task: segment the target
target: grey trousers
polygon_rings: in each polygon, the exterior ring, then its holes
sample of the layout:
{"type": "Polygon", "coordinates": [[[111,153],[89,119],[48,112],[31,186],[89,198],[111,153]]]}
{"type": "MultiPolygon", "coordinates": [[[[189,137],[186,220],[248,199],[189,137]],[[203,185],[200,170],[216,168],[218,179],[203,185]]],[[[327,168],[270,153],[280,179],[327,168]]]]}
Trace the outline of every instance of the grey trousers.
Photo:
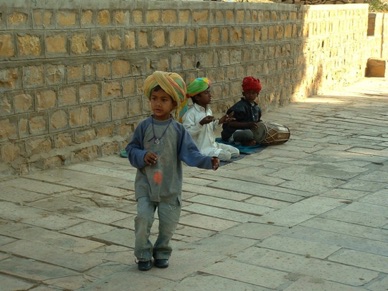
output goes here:
{"type": "Polygon", "coordinates": [[[175,231],[179,221],[181,211],[181,207],[177,198],[176,205],[173,205],[162,202],[153,202],[149,200],[149,197],[142,197],[137,200],[137,215],[135,218],[135,249],[134,254],[139,261],[147,261],[152,259],[153,256],[156,259],[168,259],[171,255],[172,249],[170,245],[170,241],[175,231]],[[154,217],[156,209],[158,209],[159,227],[158,235],[154,246],[150,240],[151,228],[155,219],[154,217]]]}

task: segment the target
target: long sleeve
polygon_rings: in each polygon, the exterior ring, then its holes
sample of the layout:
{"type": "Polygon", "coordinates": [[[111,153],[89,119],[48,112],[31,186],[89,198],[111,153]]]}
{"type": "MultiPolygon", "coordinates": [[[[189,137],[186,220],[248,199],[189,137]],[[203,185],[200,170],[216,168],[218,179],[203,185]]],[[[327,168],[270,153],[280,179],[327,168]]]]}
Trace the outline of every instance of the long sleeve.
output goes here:
{"type": "Polygon", "coordinates": [[[139,125],[135,130],[132,139],[128,144],[125,149],[128,155],[128,157],[130,164],[136,168],[140,169],[146,166],[145,162],[144,161],[144,157],[147,152],[148,151],[144,149],[144,142],[142,138],[143,138],[146,125],[147,121],[142,121],[139,125]]]}
{"type": "Polygon", "coordinates": [[[183,123],[182,123],[185,128],[190,134],[191,136],[195,138],[199,135],[201,131],[203,126],[198,123],[205,117],[205,112],[201,115],[198,114],[194,108],[189,110],[188,110],[184,116],[183,117],[183,123]]]}
{"type": "Polygon", "coordinates": [[[207,169],[212,169],[211,157],[201,154],[201,153],[188,132],[183,126],[179,127],[177,129],[180,135],[180,141],[178,147],[179,158],[183,161],[189,166],[207,169]]]}

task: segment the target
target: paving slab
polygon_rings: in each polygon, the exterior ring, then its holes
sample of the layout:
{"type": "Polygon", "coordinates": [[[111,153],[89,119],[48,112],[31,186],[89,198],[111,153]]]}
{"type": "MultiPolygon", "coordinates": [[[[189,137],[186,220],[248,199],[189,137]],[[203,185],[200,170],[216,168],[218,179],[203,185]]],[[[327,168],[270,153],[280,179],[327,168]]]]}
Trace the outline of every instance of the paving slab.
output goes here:
{"type": "Polygon", "coordinates": [[[26,290],[30,289],[36,285],[36,284],[23,280],[9,276],[0,274],[1,290],[4,291],[26,290]]]}
{"type": "Polygon", "coordinates": [[[350,266],[334,262],[323,261],[315,258],[310,258],[303,256],[265,249],[263,249],[256,247],[252,247],[240,253],[236,260],[244,262],[248,261],[252,264],[259,266],[290,273],[312,276],[319,274],[319,278],[330,281],[332,281],[347,285],[356,286],[361,286],[368,282],[369,282],[378,277],[379,272],[375,271],[371,271],[367,269],[350,266]]]}
{"type": "Polygon", "coordinates": [[[296,226],[281,233],[281,235],[300,239],[310,241],[323,243],[336,246],[341,246],[345,248],[350,249],[376,254],[384,256],[388,256],[388,243],[369,239],[362,236],[358,237],[351,235],[338,232],[337,233],[318,229],[300,226],[296,226]]]}
{"type": "Polygon", "coordinates": [[[68,269],[63,267],[57,266],[42,262],[31,259],[21,258],[15,257],[11,257],[0,261],[0,269],[2,273],[11,276],[18,278],[37,282],[55,278],[66,278],[66,277],[79,275],[79,273],[73,270],[68,269]]]}
{"type": "Polygon", "coordinates": [[[81,272],[91,268],[102,263],[101,259],[96,255],[87,255],[76,253],[57,247],[46,245],[43,249],[40,243],[23,240],[19,240],[17,241],[0,247],[0,250],[4,252],[8,252],[21,257],[25,257],[44,262],[50,264],[59,266],[63,266],[69,269],[74,270],[81,272]]]}
{"type": "Polygon", "coordinates": [[[303,276],[298,279],[288,287],[283,290],[288,291],[313,291],[311,290],[318,291],[356,291],[367,290],[361,287],[356,287],[342,284],[333,282],[319,278],[312,277],[308,276],[303,276]]]}
{"type": "Polygon", "coordinates": [[[266,288],[251,284],[231,279],[218,276],[214,276],[207,273],[198,273],[186,278],[179,282],[174,282],[157,290],[164,291],[182,291],[205,290],[233,290],[256,291],[267,291],[272,290],[266,288]]]}
{"type": "Polygon", "coordinates": [[[258,266],[252,265],[250,261],[243,262],[239,262],[234,260],[226,260],[213,265],[209,267],[205,268],[200,271],[211,274],[237,281],[258,286],[272,289],[276,289],[287,282],[286,274],[288,273],[258,266]]]}

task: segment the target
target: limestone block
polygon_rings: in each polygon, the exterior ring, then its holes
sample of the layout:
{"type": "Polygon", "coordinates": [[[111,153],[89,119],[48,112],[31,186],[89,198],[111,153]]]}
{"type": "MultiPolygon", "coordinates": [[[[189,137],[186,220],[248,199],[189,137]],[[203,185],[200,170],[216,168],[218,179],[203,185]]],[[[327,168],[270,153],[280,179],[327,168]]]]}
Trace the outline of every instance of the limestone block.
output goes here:
{"type": "Polygon", "coordinates": [[[33,97],[29,94],[19,94],[14,96],[14,102],[15,112],[26,112],[30,110],[32,110],[33,102],[33,97]]]}
{"type": "Polygon", "coordinates": [[[131,95],[135,94],[136,90],[135,80],[134,79],[131,79],[123,81],[122,85],[123,87],[123,96],[126,97],[130,95],[131,95]]]}
{"type": "Polygon", "coordinates": [[[52,90],[44,90],[37,93],[37,109],[39,110],[43,110],[51,108],[53,108],[56,104],[57,99],[56,92],[52,90]]]}
{"type": "Polygon", "coordinates": [[[86,10],[82,12],[81,19],[81,25],[91,25],[93,20],[93,11],[91,10],[86,10]]]}
{"type": "Polygon", "coordinates": [[[17,125],[15,121],[16,120],[12,120],[6,119],[0,121],[0,139],[11,138],[16,138],[17,136],[17,125]]]}
{"type": "Polygon", "coordinates": [[[50,128],[55,130],[67,128],[68,117],[65,111],[63,110],[57,110],[51,115],[50,120],[50,128]]]}
{"type": "Polygon", "coordinates": [[[64,77],[64,66],[62,65],[48,65],[46,69],[46,83],[49,85],[57,84],[58,85],[63,83],[64,77]]]}
{"type": "Polygon", "coordinates": [[[71,127],[76,127],[88,125],[90,123],[89,114],[89,108],[85,106],[83,107],[78,107],[71,110],[70,111],[70,118],[69,122],[71,127]]]}
{"type": "Polygon", "coordinates": [[[71,134],[67,133],[63,134],[59,134],[54,138],[54,142],[55,148],[60,148],[67,147],[71,145],[72,145],[72,138],[71,134]]]}
{"type": "Polygon", "coordinates": [[[28,140],[25,145],[26,150],[29,155],[39,154],[44,153],[48,153],[52,148],[52,144],[50,139],[48,138],[36,138],[34,139],[28,140]]]}
{"type": "Polygon", "coordinates": [[[28,122],[28,125],[30,134],[35,135],[42,134],[47,132],[46,128],[47,122],[45,116],[41,115],[31,116],[28,122]]]}
{"type": "Polygon", "coordinates": [[[114,22],[114,23],[119,24],[123,24],[125,25],[129,23],[129,13],[130,12],[121,10],[114,12],[113,18],[114,22]]]}
{"type": "Polygon", "coordinates": [[[142,100],[140,97],[137,97],[129,99],[129,103],[130,105],[128,114],[130,115],[128,116],[134,116],[138,115],[142,113],[142,109],[143,105],[142,100]]]}
{"type": "Polygon", "coordinates": [[[93,123],[104,122],[109,121],[110,119],[110,103],[105,103],[94,106],[92,109],[92,119],[93,123]]]}
{"type": "Polygon", "coordinates": [[[59,11],[57,15],[57,21],[59,26],[73,26],[76,24],[77,14],[73,11],[59,11]]]}
{"type": "Polygon", "coordinates": [[[163,29],[156,29],[152,34],[152,38],[153,46],[156,48],[161,48],[165,46],[166,41],[165,34],[163,29]]]}
{"type": "Polygon", "coordinates": [[[139,30],[138,37],[138,44],[140,48],[147,48],[149,47],[148,40],[148,35],[146,30],[141,30],[140,32],[139,30]]]}
{"type": "Polygon", "coordinates": [[[125,100],[122,100],[118,101],[112,101],[112,119],[115,120],[123,119],[127,117],[128,115],[128,109],[127,101],[125,100]]]}
{"type": "Polygon", "coordinates": [[[105,26],[105,25],[109,25],[111,21],[110,17],[110,13],[109,10],[102,10],[98,12],[97,20],[98,24],[105,26]]]}
{"type": "Polygon", "coordinates": [[[18,12],[14,12],[8,16],[8,22],[9,24],[14,26],[18,26],[26,24],[28,19],[28,15],[25,13],[18,12]]]}
{"type": "Polygon", "coordinates": [[[388,71],[387,60],[376,58],[369,58],[367,62],[367,66],[366,75],[368,77],[383,77],[388,76],[388,71]]]}
{"type": "Polygon", "coordinates": [[[88,85],[84,85],[80,86],[79,90],[80,102],[83,103],[90,102],[98,100],[99,96],[99,89],[97,84],[86,84],[88,85]]]}
{"type": "Polygon", "coordinates": [[[102,86],[102,95],[105,99],[112,98],[116,98],[121,96],[121,86],[120,82],[104,82],[102,86]]]}
{"type": "Polygon", "coordinates": [[[124,36],[124,45],[125,49],[134,49],[136,46],[135,32],[133,31],[127,31],[124,36]]]}
{"type": "Polygon", "coordinates": [[[37,9],[33,11],[33,18],[35,25],[39,26],[43,26],[47,27],[51,25],[53,21],[53,13],[50,11],[45,11],[38,9],[37,9]]]}
{"type": "Polygon", "coordinates": [[[59,95],[58,98],[58,102],[59,106],[71,105],[76,104],[77,100],[77,96],[76,94],[77,92],[75,87],[66,87],[61,90],[59,95]]]}
{"type": "Polygon", "coordinates": [[[134,10],[132,13],[133,22],[136,24],[141,24],[143,21],[143,15],[141,10],[134,10]]]}
{"type": "Polygon", "coordinates": [[[15,68],[13,69],[8,69],[0,70],[0,90],[5,89],[13,89],[17,87],[19,77],[18,72],[19,71],[15,68]]]}
{"type": "Polygon", "coordinates": [[[77,54],[81,54],[85,53],[89,51],[87,41],[87,36],[83,33],[78,33],[80,34],[76,34],[71,37],[71,49],[72,53],[77,54]]]}
{"type": "Polygon", "coordinates": [[[114,60],[112,64],[112,75],[115,77],[119,77],[128,76],[130,73],[130,64],[128,61],[124,60],[114,60]]]}
{"type": "Polygon", "coordinates": [[[83,70],[82,66],[68,66],[67,69],[67,78],[68,82],[73,82],[82,81],[83,75],[83,70]]]}
{"type": "Polygon", "coordinates": [[[62,54],[67,52],[67,36],[64,34],[54,34],[56,35],[51,35],[46,37],[46,49],[47,53],[60,53],[62,54]]]}
{"type": "Polygon", "coordinates": [[[162,23],[176,23],[177,21],[177,15],[175,10],[164,10],[162,14],[162,23]]]}
{"type": "Polygon", "coordinates": [[[10,34],[3,34],[5,35],[0,35],[0,57],[11,57],[15,55],[14,45],[12,39],[12,35],[10,34]]]}
{"type": "Polygon", "coordinates": [[[149,24],[153,23],[154,24],[159,22],[160,20],[160,14],[159,10],[150,10],[152,11],[147,11],[146,16],[146,23],[149,24]]]}
{"type": "Polygon", "coordinates": [[[74,160],[75,162],[86,161],[92,160],[97,158],[98,156],[98,147],[96,146],[92,146],[90,147],[86,147],[78,151],[74,154],[74,160]]]}
{"type": "Polygon", "coordinates": [[[77,132],[74,139],[75,143],[80,144],[86,143],[91,141],[95,139],[96,138],[96,134],[94,130],[93,129],[90,129],[82,131],[77,131],[77,132]]]}
{"type": "Polygon", "coordinates": [[[17,37],[17,38],[20,56],[39,56],[41,53],[41,45],[39,36],[29,35],[21,35],[17,37]]]}
{"type": "MultiPolygon", "coordinates": [[[[184,46],[185,36],[185,30],[182,28],[178,28],[176,29],[172,29],[170,35],[170,47],[180,47],[184,46]]],[[[215,36],[214,39],[216,39],[219,37],[215,36]]]]}
{"type": "Polygon", "coordinates": [[[113,32],[113,33],[108,35],[107,38],[107,48],[110,50],[121,50],[122,45],[122,41],[121,36],[119,32],[113,32]]]}

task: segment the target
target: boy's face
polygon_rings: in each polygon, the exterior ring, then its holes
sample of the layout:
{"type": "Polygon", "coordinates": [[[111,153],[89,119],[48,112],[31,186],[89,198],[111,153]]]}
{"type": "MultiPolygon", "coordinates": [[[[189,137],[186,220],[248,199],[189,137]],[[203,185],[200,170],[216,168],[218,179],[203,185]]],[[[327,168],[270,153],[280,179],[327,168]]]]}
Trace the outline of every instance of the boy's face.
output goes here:
{"type": "Polygon", "coordinates": [[[203,107],[206,107],[206,105],[211,103],[211,98],[212,96],[210,90],[210,86],[208,89],[198,94],[194,97],[196,101],[196,103],[203,107]]]}
{"type": "Polygon", "coordinates": [[[163,89],[158,89],[160,90],[153,90],[150,97],[151,110],[152,110],[154,118],[158,120],[166,120],[170,118],[170,115],[171,111],[175,109],[177,105],[175,101],[173,101],[172,97],[166,93],[163,89]]]}
{"type": "Polygon", "coordinates": [[[259,93],[260,92],[254,91],[245,91],[241,93],[243,94],[243,95],[247,101],[251,103],[254,102],[257,97],[258,97],[259,93]]]}

